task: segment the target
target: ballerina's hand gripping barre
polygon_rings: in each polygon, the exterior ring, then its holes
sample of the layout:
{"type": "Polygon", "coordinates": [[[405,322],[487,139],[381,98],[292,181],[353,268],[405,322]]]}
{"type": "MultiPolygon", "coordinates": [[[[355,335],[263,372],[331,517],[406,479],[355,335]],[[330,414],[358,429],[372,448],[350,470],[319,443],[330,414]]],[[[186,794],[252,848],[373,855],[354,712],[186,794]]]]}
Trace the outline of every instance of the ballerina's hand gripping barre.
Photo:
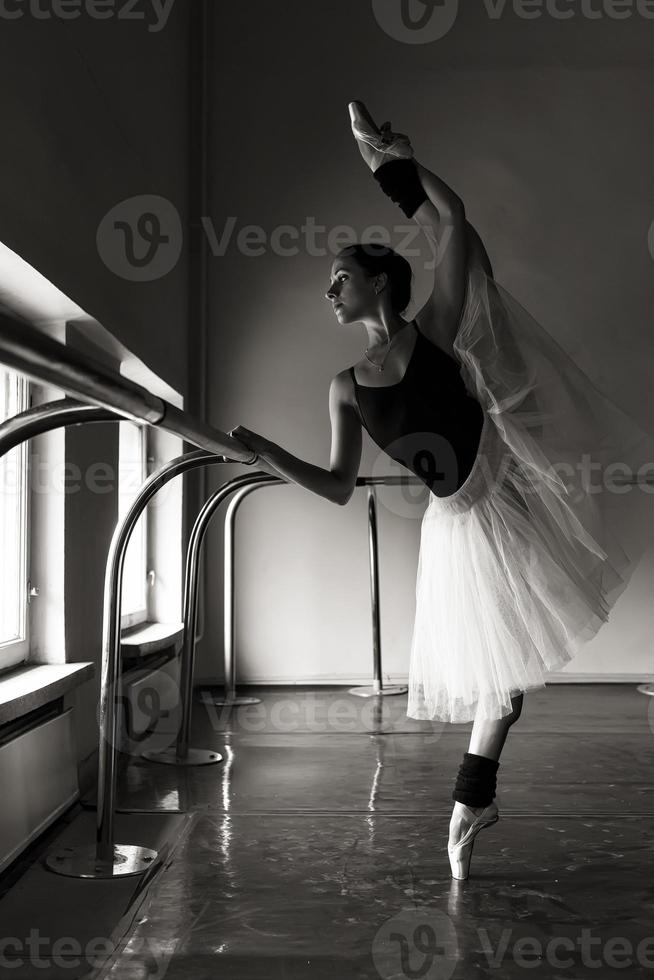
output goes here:
{"type": "MultiPolygon", "coordinates": [[[[347,490],[343,481],[335,470],[329,470],[313,464],[293,455],[274,442],[243,426],[239,425],[228,433],[243,443],[246,448],[252,451],[253,457],[246,465],[255,465],[260,469],[287,482],[292,482],[336,504],[343,505],[349,500],[352,490],[347,490]]],[[[330,391],[330,409],[334,406],[333,385],[330,391]]]]}

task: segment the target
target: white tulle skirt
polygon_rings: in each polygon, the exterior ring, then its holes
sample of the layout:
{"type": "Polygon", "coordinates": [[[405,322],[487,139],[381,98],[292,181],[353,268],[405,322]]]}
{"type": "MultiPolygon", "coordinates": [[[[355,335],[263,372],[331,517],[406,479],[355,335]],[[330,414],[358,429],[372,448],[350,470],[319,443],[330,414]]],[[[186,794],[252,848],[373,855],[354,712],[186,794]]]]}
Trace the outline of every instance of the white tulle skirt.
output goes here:
{"type": "Polygon", "coordinates": [[[630,494],[654,491],[654,439],[598,389],[570,357],[518,302],[480,267],[469,268],[466,297],[454,348],[467,389],[480,401],[485,415],[476,463],[463,486],[443,499],[432,494],[422,520],[416,589],[416,613],[411,644],[407,716],[455,723],[503,717],[512,711],[511,696],[545,686],[545,673],[562,668],[608,619],[610,610],[623,592],[642,554],[629,551],[621,531],[620,509],[629,506],[630,494]]]}

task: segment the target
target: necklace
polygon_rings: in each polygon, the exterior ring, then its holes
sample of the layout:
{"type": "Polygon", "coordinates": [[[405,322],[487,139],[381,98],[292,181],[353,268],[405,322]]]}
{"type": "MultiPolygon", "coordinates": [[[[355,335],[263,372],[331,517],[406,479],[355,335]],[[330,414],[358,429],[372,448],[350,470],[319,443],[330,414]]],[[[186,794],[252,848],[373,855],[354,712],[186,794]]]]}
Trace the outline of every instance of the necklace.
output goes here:
{"type": "Polygon", "coordinates": [[[369,362],[378,368],[379,373],[384,371],[384,363],[397,336],[405,330],[410,324],[408,323],[397,332],[388,344],[388,348],[380,364],[372,360],[368,355],[368,351],[370,348],[365,349],[364,353],[369,362]]]}

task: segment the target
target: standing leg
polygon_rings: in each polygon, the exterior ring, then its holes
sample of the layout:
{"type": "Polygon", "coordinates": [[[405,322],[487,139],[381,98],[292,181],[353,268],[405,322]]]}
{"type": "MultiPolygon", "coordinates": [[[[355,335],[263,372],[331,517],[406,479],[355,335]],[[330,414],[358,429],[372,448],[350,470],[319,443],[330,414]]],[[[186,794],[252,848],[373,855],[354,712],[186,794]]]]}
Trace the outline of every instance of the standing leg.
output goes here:
{"type": "Polygon", "coordinates": [[[475,718],[473,725],[468,752],[485,757],[498,761],[510,727],[520,716],[525,695],[521,693],[511,699],[514,710],[508,715],[499,719],[485,720],[475,718]]]}
{"type": "Polygon", "coordinates": [[[497,819],[497,810],[494,802],[496,778],[500,755],[510,727],[520,717],[524,694],[520,693],[512,698],[513,711],[501,719],[483,720],[475,717],[468,751],[460,768],[455,789],[452,795],[455,802],[449,826],[449,848],[453,877],[467,877],[472,841],[466,846],[464,853],[458,845],[479,817],[484,821],[493,822],[497,819]]]}

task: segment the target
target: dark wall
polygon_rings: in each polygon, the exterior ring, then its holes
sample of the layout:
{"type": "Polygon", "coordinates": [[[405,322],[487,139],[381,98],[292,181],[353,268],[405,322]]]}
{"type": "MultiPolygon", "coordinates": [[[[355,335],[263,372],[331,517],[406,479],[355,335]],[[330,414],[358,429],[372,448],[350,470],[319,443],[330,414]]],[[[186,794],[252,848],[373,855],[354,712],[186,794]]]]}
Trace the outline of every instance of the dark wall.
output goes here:
{"type": "MultiPolygon", "coordinates": [[[[290,0],[283,5],[254,0],[214,8],[212,215],[217,242],[231,225],[232,238],[210,262],[212,332],[209,364],[212,423],[226,429],[240,422],[316,465],[329,466],[330,430],[327,399],[330,378],[359,358],[365,343],[364,327],[338,325],[324,296],[336,243],[327,236],[342,225],[368,237],[381,232],[412,261],[416,278],[412,317],[432,284],[423,259],[432,259],[419,236],[406,245],[407,219],[380,191],[360,156],[350,132],[347,103],[362,98],[380,123],[387,120],[411,138],[419,161],[445,179],[463,198],[469,218],[486,242],[496,275],[598,383],[644,422],[654,417],[651,388],[653,261],[647,238],[654,216],[654,141],[647,127],[654,87],[654,20],[635,12],[624,20],[609,15],[613,5],[596,0],[590,5],[600,17],[583,17],[581,3],[556,6],[576,10],[571,19],[517,16],[515,3],[442,3],[432,7],[458,16],[440,39],[412,44],[383,16],[403,6],[393,0],[290,0]],[[246,246],[237,236],[250,225],[259,229],[246,246]],[[304,226],[322,226],[313,244],[304,226]]],[[[258,491],[244,503],[237,547],[237,650],[240,678],[350,678],[370,671],[370,622],[363,490],[341,510],[295,486],[258,491]]],[[[402,674],[407,670],[421,508],[409,516],[391,495],[380,495],[382,622],[385,667],[402,674]]],[[[199,674],[221,675],[222,586],[221,529],[217,522],[208,559],[208,615],[199,674]]],[[[389,469],[365,434],[361,474],[389,469]]],[[[607,669],[617,643],[605,630],[607,669]]],[[[416,17],[431,6],[416,2],[407,5],[416,17]]],[[[630,640],[621,635],[617,646],[624,651],[630,640]]],[[[631,618],[642,624],[642,607],[631,618]]]]}
{"type": "MultiPolygon", "coordinates": [[[[184,235],[187,209],[188,108],[187,101],[189,3],[177,1],[165,23],[154,18],[150,4],[141,3],[131,11],[149,15],[145,21],[118,18],[127,5],[116,3],[113,16],[102,21],[89,16],[83,3],[77,20],[35,19],[27,4],[5,4],[2,9],[21,10],[22,16],[12,21],[0,16],[0,103],[3,137],[0,158],[0,240],[31,264],[108,329],[178,391],[186,387],[186,261],[183,241],[180,259],[169,272],[149,281],[131,281],[106,265],[95,241],[103,217],[122,201],[140,195],[161,195],[179,214],[184,235]]],[[[52,10],[45,2],[39,9],[52,10]]]]}
{"type": "MultiPolygon", "coordinates": [[[[12,21],[0,15],[0,114],[3,136],[0,157],[0,239],[103,325],[152,370],[187,398],[188,297],[187,224],[189,188],[189,2],[177,0],[161,30],[155,20],[94,19],[86,14],[68,22],[56,17],[40,20],[29,14],[28,4],[3,4],[1,10],[22,8],[23,16],[12,21]],[[121,238],[98,238],[108,213],[129,198],[138,200],[117,216],[137,221],[143,197],[157,196],[161,219],[179,216],[170,246],[179,257],[167,267],[155,266],[139,280],[133,278],[135,267],[120,252],[121,238]]],[[[81,760],[97,746],[97,708],[100,677],[104,568],[116,517],[116,496],[83,492],[69,495],[62,515],[65,534],[56,539],[65,569],[64,590],[56,582],[57,603],[65,603],[65,658],[70,661],[95,661],[96,677],[76,693],[78,754],[81,760]]],[[[118,427],[94,425],[66,431],[66,458],[85,471],[95,461],[117,466],[118,427]]],[[[41,639],[55,648],[51,659],[61,659],[64,637],[52,629],[41,639]]],[[[54,582],[41,581],[45,601],[54,582]]],[[[135,255],[144,255],[144,243],[135,243],[135,255]]],[[[171,534],[171,547],[179,547],[177,532],[171,534]]],[[[144,12],[151,6],[141,3],[131,11],[144,12]]],[[[126,3],[117,3],[114,12],[126,9],[126,3]]]]}

